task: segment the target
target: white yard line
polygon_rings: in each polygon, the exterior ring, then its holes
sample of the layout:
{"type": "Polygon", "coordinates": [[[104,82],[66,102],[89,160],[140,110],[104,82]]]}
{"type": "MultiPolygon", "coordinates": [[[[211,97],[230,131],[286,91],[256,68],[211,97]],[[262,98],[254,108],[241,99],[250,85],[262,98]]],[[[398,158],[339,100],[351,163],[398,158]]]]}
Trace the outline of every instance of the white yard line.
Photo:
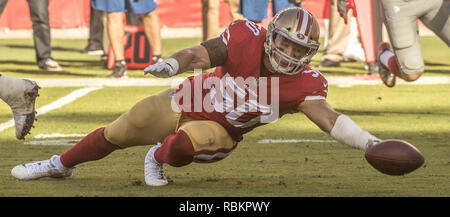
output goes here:
{"type": "Polygon", "coordinates": [[[66,134],[54,133],[52,134],[39,134],[33,137],[37,139],[56,138],[60,138],[75,137],[83,137],[87,135],[85,134],[66,134]]]}
{"type": "Polygon", "coordinates": [[[51,139],[49,140],[39,140],[27,141],[23,143],[26,145],[33,145],[52,146],[72,146],[77,143],[81,139],[53,139],[53,140],[50,138],[69,138],[67,137],[80,138],[86,136],[86,134],[68,134],[55,133],[51,134],[39,134],[33,137],[36,139],[51,139]]]}
{"type": "MultiPolygon", "coordinates": [[[[55,101],[36,110],[37,114],[36,116],[42,115],[47,113],[55,109],[61,108],[63,106],[70,103],[75,100],[79,98],[84,96],[90,92],[96,90],[103,88],[101,87],[86,87],[88,88],[84,88],[76,90],[69,94],[55,101]]],[[[14,126],[14,119],[12,119],[8,121],[3,123],[0,123],[0,132],[1,132],[9,128],[14,126]]]]}
{"type": "Polygon", "coordinates": [[[262,139],[264,140],[260,140],[256,143],[264,144],[273,143],[327,143],[332,142],[330,143],[335,143],[338,141],[332,140],[321,140],[303,139],[262,139]]]}
{"type": "MultiPolygon", "coordinates": [[[[182,82],[186,77],[178,77],[176,78],[170,78],[166,79],[156,78],[137,78],[119,79],[97,78],[78,78],[56,79],[29,78],[35,81],[42,87],[96,87],[109,86],[113,87],[120,86],[173,86],[182,82]]],[[[336,85],[340,87],[347,87],[355,85],[383,85],[381,80],[378,78],[363,76],[326,76],[329,85],[336,85]]],[[[402,85],[421,85],[444,84],[450,84],[450,76],[424,76],[413,82],[407,82],[397,78],[397,84],[402,85]]]]}
{"type": "Polygon", "coordinates": [[[51,146],[72,146],[80,140],[66,139],[61,139],[59,140],[44,140],[28,141],[23,143],[26,145],[34,145],[51,146]]]}

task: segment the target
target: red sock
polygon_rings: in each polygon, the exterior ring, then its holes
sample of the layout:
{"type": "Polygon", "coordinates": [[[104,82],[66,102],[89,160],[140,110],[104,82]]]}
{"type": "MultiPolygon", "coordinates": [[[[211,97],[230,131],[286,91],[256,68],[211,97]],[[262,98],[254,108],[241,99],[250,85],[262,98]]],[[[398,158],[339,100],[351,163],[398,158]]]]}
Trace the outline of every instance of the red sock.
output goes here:
{"type": "Polygon", "coordinates": [[[156,150],[154,154],[156,161],[162,163],[166,163],[170,165],[175,167],[179,167],[187,165],[193,162],[195,152],[191,140],[183,130],[180,130],[175,134],[170,135],[165,138],[162,146],[156,150]]]}
{"type": "Polygon", "coordinates": [[[100,159],[106,156],[115,150],[121,148],[114,144],[113,144],[106,140],[103,133],[105,128],[104,127],[95,130],[89,134],[80,141],[75,145],[61,155],[60,159],[62,163],[65,167],[71,168],[76,165],[84,162],[96,160],[100,159]]]}
{"type": "Polygon", "coordinates": [[[389,58],[388,63],[388,67],[389,71],[395,75],[395,76],[400,77],[401,77],[400,72],[400,68],[399,68],[396,56],[391,56],[393,57],[389,58]]]}

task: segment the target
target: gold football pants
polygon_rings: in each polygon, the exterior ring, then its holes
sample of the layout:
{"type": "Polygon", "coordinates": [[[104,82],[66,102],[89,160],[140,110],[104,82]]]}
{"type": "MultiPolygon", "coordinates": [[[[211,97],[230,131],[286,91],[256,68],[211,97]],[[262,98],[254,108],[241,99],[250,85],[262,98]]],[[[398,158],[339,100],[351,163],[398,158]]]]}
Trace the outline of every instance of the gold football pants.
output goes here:
{"type": "Polygon", "coordinates": [[[129,110],[106,127],[104,133],[105,138],[110,142],[122,148],[144,145],[152,145],[158,142],[163,142],[164,138],[171,134],[175,133],[179,130],[183,130],[189,137],[192,143],[195,153],[194,160],[198,162],[213,161],[228,156],[237,144],[230,136],[224,127],[214,121],[206,120],[194,120],[187,116],[173,110],[171,106],[177,107],[173,99],[174,90],[170,89],[146,98],[140,101],[129,110]]]}

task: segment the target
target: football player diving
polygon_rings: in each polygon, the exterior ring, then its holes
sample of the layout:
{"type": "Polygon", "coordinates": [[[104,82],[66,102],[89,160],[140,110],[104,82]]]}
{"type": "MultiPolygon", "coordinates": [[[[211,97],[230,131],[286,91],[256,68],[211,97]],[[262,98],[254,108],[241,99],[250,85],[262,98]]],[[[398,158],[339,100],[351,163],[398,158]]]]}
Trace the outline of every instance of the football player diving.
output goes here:
{"type": "MultiPolygon", "coordinates": [[[[382,42],[378,44],[377,61],[380,66],[379,71],[380,77],[385,85],[389,87],[395,87],[397,77],[410,82],[419,79],[424,72],[424,61],[422,55],[419,41],[418,24],[418,19],[450,47],[450,0],[411,0],[407,1],[401,0],[382,0],[378,1],[381,5],[384,22],[386,26],[389,37],[393,47],[393,52],[388,42],[382,42]]],[[[339,12],[345,20],[347,16],[347,11],[351,8],[346,5],[354,5],[354,0],[339,0],[338,8],[339,12]]]]}
{"type": "Polygon", "coordinates": [[[163,172],[163,163],[175,167],[182,167],[194,162],[215,162],[228,156],[243,138],[244,134],[259,126],[272,122],[285,114],[300,112],[304,114],[321,129],[338,141],[351,147],[363,150],[379,143],[380,139],[361,129],[348,117],[335,111],[326,101],[328,83],[324,76],[318,71],[310,68],[308,64],[319,48],[319,26],[316,19],[307,10],[297,7],[289,7],[277,13],[269,24],[267,30],[249,21],[239,20],[234,22],[217,38],[203,42],[199,45],[179,51],[166,60],[147,67],[143,72],[164,78],[196,69],[207,69],[216,67],[214,72],[189,77],[178,86],[141,100],[130,109],[108,125],[95,130],[59,156],[55,155],[48,160],[18,165],[11,170],[12,175],[21,180],[37,179],[43,177],[52,177],[56,178],[72,176],[74,165],[103,158],[115,150],[142,145],[152,145],[145,158],[145,183],[151,186],[159,186],[169,184],[163,172]],[[261,100],[269,94],[267,102],[261,100]]]}
{"type": "Polygon", "coordinates": [[[39,96],[38,92],[40,87],[36,83],[36,82],[25,79],[20,78],[10,77],[0,74],[0,97],[3,101],[9,105],[12,111],[15,125],[15,131],[17,139],[24,139],[34,125],[35,117],[35,99],[39,96]]]}

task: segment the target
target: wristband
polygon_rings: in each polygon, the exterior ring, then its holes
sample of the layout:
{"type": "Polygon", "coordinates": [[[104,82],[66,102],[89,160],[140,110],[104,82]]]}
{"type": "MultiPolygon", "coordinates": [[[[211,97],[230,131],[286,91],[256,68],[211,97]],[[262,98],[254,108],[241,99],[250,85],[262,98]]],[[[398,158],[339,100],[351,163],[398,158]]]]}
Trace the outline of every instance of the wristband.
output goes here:
{"type": "Polygon", "coordinates": [[[172,67],[173,70],[171,71],[169,71],[169,77],[176,75],[178,73],[179,65],[178,61],[174,58],[170,58],[164,61],[168,64],[168,65],[172,67]]]}
{"type": "Polygon", "coordinates": [[[363,150],[366,150],[369,146],[374,145],[377,141],[381,141],[378,138],[363,130],[357,125],[349,118],[345,115],[342,114],[338,116],[330,134],[333,138],[338,141],[349,146],[363,150]]]}

